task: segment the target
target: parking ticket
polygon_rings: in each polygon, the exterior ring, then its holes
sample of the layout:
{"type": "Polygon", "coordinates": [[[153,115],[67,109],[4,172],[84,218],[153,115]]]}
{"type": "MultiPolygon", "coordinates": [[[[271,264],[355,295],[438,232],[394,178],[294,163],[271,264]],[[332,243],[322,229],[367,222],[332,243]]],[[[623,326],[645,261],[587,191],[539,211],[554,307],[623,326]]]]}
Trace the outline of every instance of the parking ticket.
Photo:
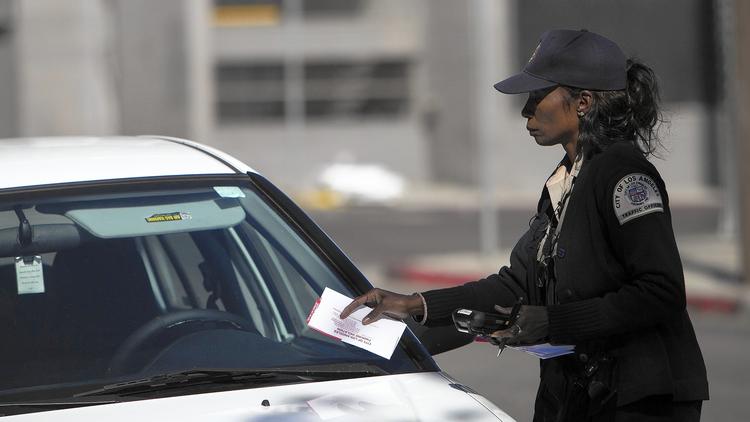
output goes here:
{"type": "Polygon", "coordinates": [[[390,359],[401,337],[406,326],[404,323],[385,317],[368,325],[362,325],[362,319],[372,310],[366,306],[358,309],[345,319],[340,319],[339,315],[346,306],[351,303],[352,299],[329,288],[325,288],[324,292],[314,305],[308,317],[308,326],[324,334],[338,339],[345,343],[362,348],[385,358],[390,359]]]}

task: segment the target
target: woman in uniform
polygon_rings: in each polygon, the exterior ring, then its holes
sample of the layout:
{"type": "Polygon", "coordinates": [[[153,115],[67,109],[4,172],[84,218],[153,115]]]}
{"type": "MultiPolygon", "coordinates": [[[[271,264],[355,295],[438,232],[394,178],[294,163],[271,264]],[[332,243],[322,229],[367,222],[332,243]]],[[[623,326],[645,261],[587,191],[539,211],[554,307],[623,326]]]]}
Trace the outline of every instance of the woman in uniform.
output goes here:
{"type": "Polygon", "coordinates": [[[506,313],[519,298],[523,303],[514,326],[493,335],[513,343],[533,344],[546,342],[575,345],[575,353],[541,361],[541,378],[535,404],[534,421],[699,421],[702,401],[709,399],[705,366],[686,308],[683,272],[672,228],[667,190],[657,170],[647,159],[658,146],[656,127],[660,120],[658,87],[653,70],[640,62],[627,59],[615,42],[589,31],[555,30],[546,32],[522,72],[494,85],[498,91],[511,94],[528,93],[528,100],[521,112],[530,135],[542,146],[562,145],[565,155],[546,182],[529,228],[513,249],[509,264],[487,278],[456,287],[402,295],[376,288],[354,300],[340,315],[344,317],[363,304],[374,308],[363,321],[370,324],[384,314],[401,318],[411,316],[427,326],[451,324],[451,314],[457,307],[506,313]]]}

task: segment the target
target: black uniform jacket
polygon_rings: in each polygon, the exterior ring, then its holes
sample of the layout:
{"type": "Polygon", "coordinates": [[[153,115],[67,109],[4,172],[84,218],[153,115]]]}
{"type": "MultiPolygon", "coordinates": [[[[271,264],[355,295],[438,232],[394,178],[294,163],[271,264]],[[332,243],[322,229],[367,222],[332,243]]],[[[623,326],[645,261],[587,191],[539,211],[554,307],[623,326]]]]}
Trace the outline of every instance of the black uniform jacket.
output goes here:
{"type": "MultiPolygon", "coordinates": [[[[708,400],[708,386],[704,362],[687,312],[683,271],[673,232],[666,188],[655,167],[630,143],[620,142],[585,160],[575,183],[562,226],[554,259],[556,301],[548,305],[537,282],[536,252],[550,215],[549,196],[545,187],[534,219],[511,253],[510,264],[487,278],[456,287],[423,292],[427,307],[427,325],[451,324],[450,315],[455,308],[464,307],[493,312],[493,305],[510,306],[521,296],[527,304],[548,306],[550,342],[561,344],[574,344],[583,351],[589,344],[602,344],[617,361],[616,387],[619,406],[653,395],[671,395],[674,401],[708,400]],[[646,175],[658,189],[663,205],[657,212],[643,213],[621,224],[616,213],[614,195],[624,178],[633,174],[646,175]]],[[[544,367],[562,357],[543,362],[542,383],[544,383],[544,367]]]]}

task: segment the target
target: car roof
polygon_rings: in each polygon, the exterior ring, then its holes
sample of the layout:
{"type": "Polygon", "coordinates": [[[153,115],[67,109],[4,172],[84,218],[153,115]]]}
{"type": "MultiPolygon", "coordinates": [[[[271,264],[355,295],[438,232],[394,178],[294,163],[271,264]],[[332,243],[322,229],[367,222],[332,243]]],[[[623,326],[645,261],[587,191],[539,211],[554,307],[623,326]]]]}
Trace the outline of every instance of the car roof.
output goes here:
{"type": "Polygon", "coordinates": [[[110,137],[39,137],[0,139],[0,168],[2,172],[0,179],[0,189],[88,181],[187,175],[218,175],[241,174],[254,171],[247,165],[225,153],[199,143],[177,138],[154,136],[114,136],[110,137]]]}

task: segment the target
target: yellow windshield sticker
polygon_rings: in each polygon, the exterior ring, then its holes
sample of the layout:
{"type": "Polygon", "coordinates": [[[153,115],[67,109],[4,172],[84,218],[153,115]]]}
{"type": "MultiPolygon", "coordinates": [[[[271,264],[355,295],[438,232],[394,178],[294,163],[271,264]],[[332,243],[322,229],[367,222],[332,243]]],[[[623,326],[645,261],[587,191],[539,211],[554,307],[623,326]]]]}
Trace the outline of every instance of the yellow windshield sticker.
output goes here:
{"type": "Polygon", "coordinates": [[[150,223],[165,222],[177,221],[188,220],[192,218],[189,213],[181,212],[174,212],[172,213],[168,213],[154,214],[150,216],[145,218],[146,222],[150,223]]]}

